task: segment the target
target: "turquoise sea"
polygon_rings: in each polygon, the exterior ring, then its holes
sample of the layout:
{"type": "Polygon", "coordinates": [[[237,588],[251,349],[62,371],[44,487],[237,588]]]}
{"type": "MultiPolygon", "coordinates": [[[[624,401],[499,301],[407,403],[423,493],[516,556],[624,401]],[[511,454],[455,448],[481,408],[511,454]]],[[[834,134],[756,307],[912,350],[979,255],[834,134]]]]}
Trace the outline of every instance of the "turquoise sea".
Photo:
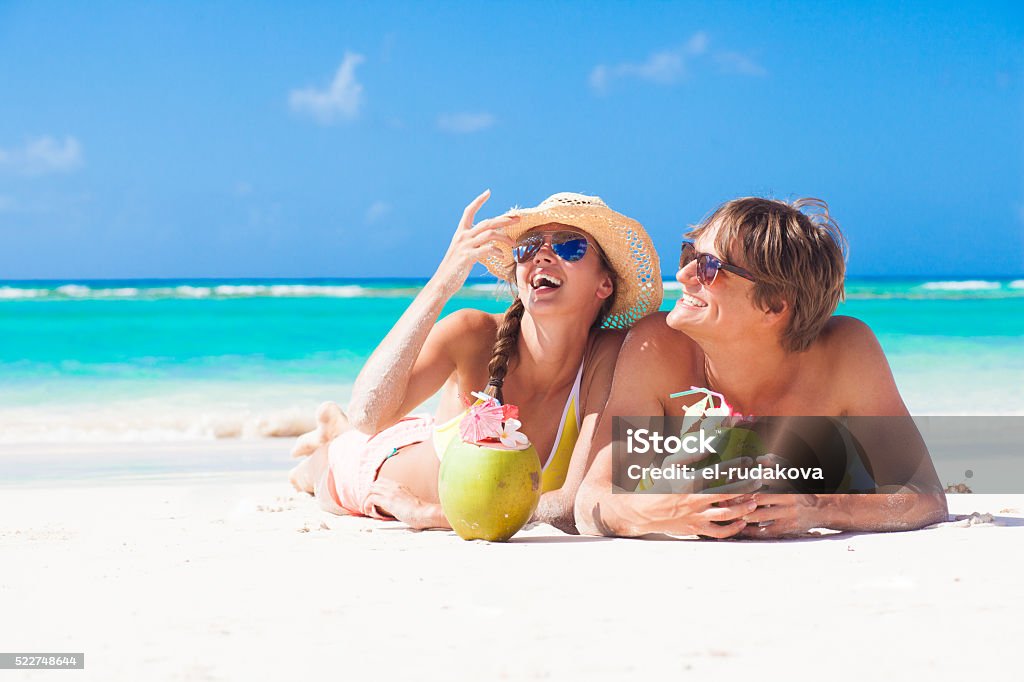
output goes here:
{"type": "MultiPolygon", "coordinates": [[[[310,427],[314,407],[326,398],[344,402],[361,364],[415,295],[424,280],[138,280],[0,282],[0,443],[28,442],[181,440],[292,435],[310,427]]],[[[838,311],[864,320],[875,330],[889,358],[904,398],[915,414],[1024,414],[1024,280],[854,280],[847,282],[847,300],[838,311]]],[[[444,313],[469,306],[500,312],[509,302],[492,280],[473,280],[449,304],[444,313]]],[[[672,306],[679,285],[667,282],[665,309],[672,306]]]]}

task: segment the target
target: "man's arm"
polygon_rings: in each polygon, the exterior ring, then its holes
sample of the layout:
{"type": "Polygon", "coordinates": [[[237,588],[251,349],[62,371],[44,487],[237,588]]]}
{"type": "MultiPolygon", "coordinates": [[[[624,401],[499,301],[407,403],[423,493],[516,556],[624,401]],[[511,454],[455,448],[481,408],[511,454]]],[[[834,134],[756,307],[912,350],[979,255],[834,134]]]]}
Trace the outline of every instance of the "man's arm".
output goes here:
{"type": "Polygon", "coordinates": [[[639,536],[655,533],[683,535],[699,534],[714,537],[728,537],[742,530],[746,523],[737,519],[756,505],[749,501],[734,508],[717,508],[713,504],[738,498],[744,492],[713,494],[614,494],[613,489],[613,438],[612,421],[615,416],[658,416],[666,414],[663,399],[680,386],[687,387],[694,381],[695,359],[693,341],[666,326],[663,313],[656,313],[639,322],[628,334],[619,354],[608,402],[598,424],[592,447],[592,462],[576,497],[574,509],[577,528],[582,533],[592,535],[639,536]],[[716,522],[731,522],[719,526],[716,522]]]}
{"type": "Polygon", "coordinates": [[[890,531],[915,529],[948,519],[945,495],[924,441],[901,397],[886,357],[875,335],[867,325],[853,318],[839,318],[844,356],[840,365],[843,369],[841,379],[847,404],[846,415],[852,418],[851,434],[866,452],[878,483],[891,492],[869,495],[832,495],[823,501],[823,513],[831,528],[842,530],[890,531]],[[867,428],[863,417],[891,417],[879,421],[884,428],[867,428]]]}
{"type": "Polygon", "coordinates": [[[829,342],[834,358],[835,375],[830,378],[842,398],[845,416],[851,417],[850,432],[867,457],[876,481],[885,492],[872,494],[801,495],[755,493],[760,508],[744,517],[750,525],[743,534],[749,537],[775,537],[802,532],[814,527],[859,531],[894,531],[915,529],[948,519],[945,496],[924,442],[901,397],[881,346],[868,326],[854,318],[840,317],[834,320],[833,338],[829,342]],[[870,421],[865,417],[889,417],[870,421]]]}

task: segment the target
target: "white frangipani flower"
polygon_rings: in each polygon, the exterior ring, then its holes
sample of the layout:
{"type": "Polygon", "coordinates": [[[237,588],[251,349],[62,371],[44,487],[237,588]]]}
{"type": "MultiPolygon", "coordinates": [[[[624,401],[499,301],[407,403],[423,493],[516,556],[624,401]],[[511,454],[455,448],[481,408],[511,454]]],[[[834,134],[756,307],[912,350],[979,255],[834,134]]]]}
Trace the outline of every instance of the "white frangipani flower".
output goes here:
{"type": "Polygon", "coordinates": [[[504,422],[499,435],[500,442],[506,447],[520,449],[528,445],[529,441],[528,437],[523,433],[518,430],[523,424],[517,419],[509,419],[504,422]]]}

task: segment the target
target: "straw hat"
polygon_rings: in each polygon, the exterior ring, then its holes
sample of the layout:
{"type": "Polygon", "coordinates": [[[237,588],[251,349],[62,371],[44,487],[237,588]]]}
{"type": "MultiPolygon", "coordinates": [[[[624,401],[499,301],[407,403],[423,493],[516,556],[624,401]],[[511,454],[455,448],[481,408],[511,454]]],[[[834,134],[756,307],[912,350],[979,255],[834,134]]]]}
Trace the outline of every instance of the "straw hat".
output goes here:
{"type": "MultiPolygon", "coordinates": [[[[646,315],[658,309],[664,296],[659,261],[651,239],[640,223],[610,209],[599,197],[565,192],[552,195],[535,208],[512,208],[505,216],[521,216],[518,222],[503,229],[513,242],[530,229],[550,223],[558,223],[577,228],[587,233],[597,242],[617,275],[617,279],[614,305],[602,322],[604,328],[626,329],[646,315]]],[[[491,255],[480,262],[493,274],[506,281],[514,263],[510,246],[498,243],[502,256],[491,255]]]]}

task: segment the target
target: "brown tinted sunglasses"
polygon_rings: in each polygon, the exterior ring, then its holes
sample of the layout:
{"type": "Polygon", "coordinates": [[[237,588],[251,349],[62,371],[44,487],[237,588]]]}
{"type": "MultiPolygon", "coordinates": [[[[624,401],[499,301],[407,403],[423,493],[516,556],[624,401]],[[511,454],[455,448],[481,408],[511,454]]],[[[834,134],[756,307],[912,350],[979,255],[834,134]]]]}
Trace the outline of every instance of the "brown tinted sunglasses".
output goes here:
{"type": "Polygon", "coordinates": [[[744,278],[752,282],[756,282],[755,277],[748,271],[740,267],[729,264],[710,254],[697,251],[693,241],[683,241],[682,245],[679,266],[680,271],[696,259],[697,265],[697,279],[703,286],[708,287],[714,282],[720,270],[724,270],[744,278]]]}

